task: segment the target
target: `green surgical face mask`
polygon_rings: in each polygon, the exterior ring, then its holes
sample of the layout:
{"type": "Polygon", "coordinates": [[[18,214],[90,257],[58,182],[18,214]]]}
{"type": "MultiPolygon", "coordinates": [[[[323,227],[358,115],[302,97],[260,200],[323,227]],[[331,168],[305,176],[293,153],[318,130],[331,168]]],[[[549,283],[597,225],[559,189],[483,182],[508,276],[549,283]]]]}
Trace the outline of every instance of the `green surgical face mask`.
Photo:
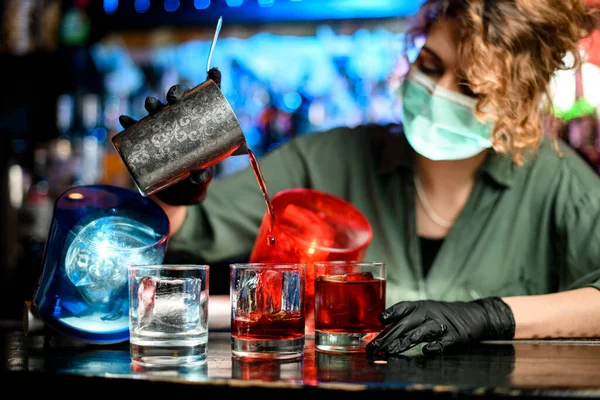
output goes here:
{"type": "Polygon", "coordinates": [[[457,160],[469,158],[492,146],[491,137],[493,123],[481,124],[474,114],[476,100],[465,95],[448,90],[437,86],[433,80],[413,66],[401,87],[404,132],[410,144],[416,152],[431,160],[457,160]]]}

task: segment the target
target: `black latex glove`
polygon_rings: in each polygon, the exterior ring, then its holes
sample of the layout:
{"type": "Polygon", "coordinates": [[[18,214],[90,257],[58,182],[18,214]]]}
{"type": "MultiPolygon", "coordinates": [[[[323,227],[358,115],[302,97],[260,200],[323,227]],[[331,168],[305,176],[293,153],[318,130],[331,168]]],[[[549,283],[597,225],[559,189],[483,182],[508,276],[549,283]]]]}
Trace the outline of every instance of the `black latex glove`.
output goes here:
{"type": "MultiPolygon", "coordinates": [[[[168,204],[173,205],[188,205],[200,203],[204,200],[208,186],[214,176],[215,170],[214,166],[209,168],[196,170],[192,171],[189,177],[155,193],[156,197],[168,204]]],[[[173,85],[167,93],[166,98],[168,104],[172,105],[181,100],[189,89],[186,85],[173,85]]],[[[159,111],[166,105],[150,95],[145,102],[145,108],[150,115],[159,111]]],[[[212,68],[208,73],[208,79],[212,79],[220,88],[221,78],[221,74],[217,68],[212,68]]],[[[127,128],[138,121],[126,115],[123,115],[118,119],[123,127],[127,128]]]]}
{"type": "Polygon", "coordinates": [[[382,312],[379,319],[385,326],[384,330],[366,346],[366,350],[369,355],[383,356],[400,354],[418,344],[428,342],[422,350],[425,355],[430,354],[443,353],[448,347],[476,342],[483,340],[510,340],[514,338],[515,328],[515,323],[512,311],[508,305],[498,297],[490,297],[468,302],[412,301],[400,302],[382,312]]]}

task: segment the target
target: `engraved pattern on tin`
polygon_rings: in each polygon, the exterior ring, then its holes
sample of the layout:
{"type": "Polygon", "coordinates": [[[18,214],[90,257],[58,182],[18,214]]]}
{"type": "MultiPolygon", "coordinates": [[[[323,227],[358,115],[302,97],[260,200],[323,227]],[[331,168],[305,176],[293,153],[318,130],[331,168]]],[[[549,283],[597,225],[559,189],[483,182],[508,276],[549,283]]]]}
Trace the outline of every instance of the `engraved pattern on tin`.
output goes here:
{"type": "Polygon", "coordinates": [[[161,188],[184,178],[194,169],[206,168],[229,155],[245,142],[244,135],[234,112],[218,87],[212,80],[208,80],[190,91],[178,103],[168,106],[160,112],[146,117],[113,138],[113,142],[140,191],[144,194],[150,194],[161,188]]]}

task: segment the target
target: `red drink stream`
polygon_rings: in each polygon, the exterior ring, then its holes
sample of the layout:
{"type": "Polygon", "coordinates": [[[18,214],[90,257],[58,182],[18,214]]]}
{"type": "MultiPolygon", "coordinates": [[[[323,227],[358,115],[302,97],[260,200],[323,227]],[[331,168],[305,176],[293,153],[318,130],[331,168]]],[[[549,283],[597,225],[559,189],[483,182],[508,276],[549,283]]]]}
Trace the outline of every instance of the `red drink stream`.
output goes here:
{"type": "Polygon", "coordinates": [[[248,149],[248,154],[250,161],[251,166],[254,172],[256,179],[261,190],[266,203],[268,213],[270,217],[269,235],[267,237],[267,245],[271,246],[275,245],[276,241],[275,237],[271,234],[274,226],[275,218],[274,210],[269,197],[267,187],[255,154],[252,150],[248,149]]]}

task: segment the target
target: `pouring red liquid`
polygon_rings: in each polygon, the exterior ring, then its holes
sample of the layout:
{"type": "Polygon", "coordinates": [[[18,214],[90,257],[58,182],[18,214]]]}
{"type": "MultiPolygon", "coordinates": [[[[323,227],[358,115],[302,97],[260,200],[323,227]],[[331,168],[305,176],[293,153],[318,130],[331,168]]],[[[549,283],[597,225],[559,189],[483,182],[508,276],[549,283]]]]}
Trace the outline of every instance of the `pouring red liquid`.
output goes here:
{"type": "Polygon", "coordinates": [[[253,170],[259,186],[261,190],[266,203],[267,211],[270,220],[269,233],[267,236],[267,246],[271,246],[275,245],[276,241],[275,237],[272,234],[273,227],[275,223],[275,215],[273,207],[269,197],[267,187],[255,153],[252,150],[248,149],[248,154],[250,161],[250,165],[253,170]]]}

